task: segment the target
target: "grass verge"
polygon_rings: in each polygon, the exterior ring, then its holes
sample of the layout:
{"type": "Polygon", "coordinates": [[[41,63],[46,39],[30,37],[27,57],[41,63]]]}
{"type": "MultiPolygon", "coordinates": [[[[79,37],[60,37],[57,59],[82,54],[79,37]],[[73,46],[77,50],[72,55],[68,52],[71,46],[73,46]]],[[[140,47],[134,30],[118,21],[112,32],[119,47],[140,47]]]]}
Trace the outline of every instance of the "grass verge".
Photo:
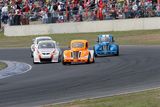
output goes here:
{"type": "Polygon", "coordinates": [[[7,64],[6,64],[2,62],[0,62],[0,70],[1,70],[7,67],[7,64]]]}
{"type": "Polygon", "coordinates": [[[64,104],[50,105],[45,105],[41,107],[160,107],[160,89],[153,89],[155,90],[143,91],[145,92],[140,92],[129,94],[121,95],[110,97],[94,99],[90,100],[78,101],[78,100],[73,102],[64,104]]]}
{"type": "MultiPolygon", "coordinates": [[[[47,35],[50,36],[55,40],[60,43],[60,46],[68,46],[70,42],[70,40],[75,39],[87,39],[92,47],[96,42],[98,33],[99,34],[112,34],[115,38],[116,42],[121,45],[160,45],[160,30],[140,30],[136,31],[128,31],[110,32],[105,32],[89,33],[71,34],[59,34],[47,35]]],[[[31,43],[32,43],[32,39],[36,37],[37,36],[32,36],[14,37],[7,37],[3,35],[3,32],[1,32],[0,35],[0,48],[4,48],[21,47],[30,47],[31,43]]],[[[36,35],[39,36],[41,35],[36,35]]]]}

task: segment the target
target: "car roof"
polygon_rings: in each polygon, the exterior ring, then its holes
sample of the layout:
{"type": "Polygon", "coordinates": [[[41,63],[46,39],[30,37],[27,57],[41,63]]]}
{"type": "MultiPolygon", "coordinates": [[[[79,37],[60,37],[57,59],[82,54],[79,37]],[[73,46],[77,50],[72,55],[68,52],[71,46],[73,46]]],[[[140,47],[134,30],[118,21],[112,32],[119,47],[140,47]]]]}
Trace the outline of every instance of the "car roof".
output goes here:
{"type": "Polygon", "coordinates": [[[34,39],[46,39],[44,38],[53,39],[51,37],[47,36],[40,36],[42,37],[37,37],[34,39]]]}
{"type": "Polygon", "coordinates": [[[110,34],[102,34],[98,35],[98,37],[112,37],[112,35],[110,34]]]}
{"type": "Polygon", "coordinates": [[[71,43],[77,42],[81,42],[85,43],[89,41],[86,40],[72,40],[71,43]]]}
{"type": "Polygon", "coordinates": [[[53,40],[52,40],[44,40],[46,41],[41,41],[37,44],[44,43],[52,43],[50,42],[55,43],[57,42],[53,40]]]}

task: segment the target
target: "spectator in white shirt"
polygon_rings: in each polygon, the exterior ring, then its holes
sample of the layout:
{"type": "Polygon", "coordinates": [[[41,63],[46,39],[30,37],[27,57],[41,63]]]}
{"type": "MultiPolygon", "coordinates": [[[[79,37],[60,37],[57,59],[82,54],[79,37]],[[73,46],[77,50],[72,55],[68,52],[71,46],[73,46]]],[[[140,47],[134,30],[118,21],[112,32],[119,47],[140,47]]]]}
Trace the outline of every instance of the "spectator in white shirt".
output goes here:
{"type": "Polygon", "coordinates": [[[4,13],[8,13],[8,7],[6,3],[4,7],[2,7],[2,15],[4,13]]]}

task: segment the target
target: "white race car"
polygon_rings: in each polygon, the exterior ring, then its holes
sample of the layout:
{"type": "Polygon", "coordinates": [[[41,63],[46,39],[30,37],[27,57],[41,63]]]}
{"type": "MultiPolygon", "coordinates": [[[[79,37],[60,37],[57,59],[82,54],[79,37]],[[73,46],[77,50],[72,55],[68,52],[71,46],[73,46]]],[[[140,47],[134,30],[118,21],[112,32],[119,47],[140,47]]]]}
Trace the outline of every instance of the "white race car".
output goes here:
{"type": "Polygon", "coordinates": [[[33,53],[35,49],[40,41],[51,40],[52,40],[52,38],[47,36],[43,36],[39,37],[36,37],[36,38],[32,40],[31,51],[31,57],[33,57],[33,53]]]}
{"type": "Polygon", "coordinates": [[[61,53],[62,53],[56,42],[52,40],[48,40],[44,41],[40,41],[35,49],[35,51],[33,53],[33,63],[34,63],[49,62],[47,61],[52,62],[60,62],[61,60],[61,53]]]}

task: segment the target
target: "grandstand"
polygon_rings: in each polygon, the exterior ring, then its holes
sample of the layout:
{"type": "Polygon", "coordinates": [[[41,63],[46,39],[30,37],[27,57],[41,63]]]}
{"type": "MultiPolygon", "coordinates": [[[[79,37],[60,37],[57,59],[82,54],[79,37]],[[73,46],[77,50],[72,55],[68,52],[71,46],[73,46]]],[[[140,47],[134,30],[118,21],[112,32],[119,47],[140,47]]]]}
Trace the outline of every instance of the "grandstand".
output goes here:
{"type": "Polygon", "coordinates": [[[13,25],[27,25],[35,21],[43,24],[52,23],[77,22],[85,21],[106,20],[124,19],[133,18],[156,17],[160,17],[160,5],[159,0],[107,0],[1,0],[0,3],[0,12],[1,20],[2,24],[13,25]]]}

